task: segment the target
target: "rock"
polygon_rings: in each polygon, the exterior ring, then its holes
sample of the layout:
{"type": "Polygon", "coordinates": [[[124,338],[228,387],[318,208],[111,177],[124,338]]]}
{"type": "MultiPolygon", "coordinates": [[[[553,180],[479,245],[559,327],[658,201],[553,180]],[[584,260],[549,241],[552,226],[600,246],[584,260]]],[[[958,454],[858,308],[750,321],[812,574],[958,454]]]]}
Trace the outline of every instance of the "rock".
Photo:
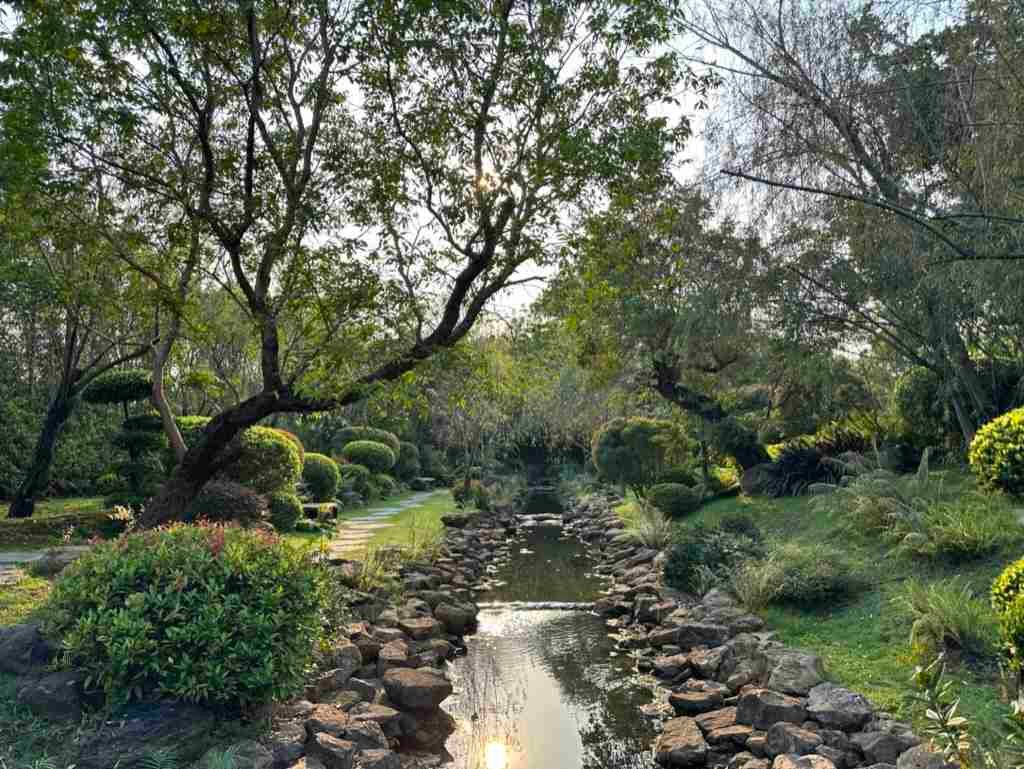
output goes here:
{"type": "Polygon", "coordinates": [[[348,681],[348,688],[356,693],[361,697],[363,701],[370,703],[376,703],[382,698],[384,689],[382,682],[378,679],[369,679],[353,678],[348,681]]]}
{"type": "Polygon", "coordinates": [[[655,676],[662,679],[673,679],[690,670],[690,660],[689,655],[681,654],[676,655],[661,656],[654,659],[652,671],[655,676]]]}
{"type": "Polygon", "coordinates": [[[862,732],[851,735],[851,741],[860,748],[869,763],[894,763],[898,764],[897,759],[906,751],[919,744],[920,740],[911,734],[892,734],[881,732],[862,732]]]}
{"type": "Polygon", "coordinates": [[[705,734],[711,731],[730,727],[736,724],[736,707],[728,707],[698,715],[694,720],[705,734]]]}
{"type": "Polygon", "coordinates": [[[284,723],[275,726],[269,737],[268,746],[272,753],[275,767],[287,767],[302,758],[305,752],[304,744],[307,738],[306,730],[303,725],[294,723],[284,723]]]}
{"type": "Polygon", "coordinates": [[[399,711],[387,706],[379,704],[360,703],[349,710],[349,717],[353,722],[370,721],[378,724],[387,736],[396,736],[391,734],[392,728],[397,732],[400,715],[399,711]]]}
{"type": "Polygon", "coordinates": [[[305,727],[309,738],[318,733],[325,733],[337,737],[342,733],[349,723],[349,717],[344,711],[332,705],[321,704],[315,706],[305,722],[305,727]]]}
{"type": "Polygon", "coordinates": [[[871,717],[873,709],[867,699],[859,694],[829,682],[824,682],[813,687],[809,693],[807,710],[811,717],[826,726],[850,732],[858,731],[871,717]]]}
{"type": "MultiPolygon", "coordinates": [[[[352,675],[364,664],[365,660],[363,652],[357,645],[345,639],[340,639],[332,648],[326,657],[326,666],[345,675],[345,681],[352,675]]],[[[372,639],[366,639],[372,643],[372,639]]]]}
{"type": "Polygon", "coordinates": [[[737,722],[750,725],[760,729],[767,729],[779,722],[784,722],[800,724],[806,720],[806,711],[801,700],[766,689],[750,689],[741,694],[737,706],[737,722]]]}
{"type": "Polygon", "coordinates": [[[77,769],[110,769],[113,765],[125,769],[140,769],[144,760],[160,749],[174,750],[180,761],[187,762],[198,758],[197,746],[202,746],[216,724],[213,713],[199,706],[182,703],[161,701],[153,703],[139,703],[124,709],[83,740],[74,763],[77,769]]]}
{"type": "Polygon", "coordinates": [[[770,675],[767,684],[768,688],[788,694],[806,696],[811,689],[824,681],[825,670],[821,658],[812,653],[789,649],[769,650],[765,652],[769,662],[770,675]]]}
{"type": "MultiPolygon", "coordinates": [[[[320,675],[313,684],[317,699],[321,699],[327,694],[341,690],[345,688],[353,673],[358,670],[358,666],[354,667],[349,666],[330,670],[320,675]]],[[[357,647],[352,646],[353,650],[357,647]]]]}
{"type": "MultiPolygon", "coordinates": [[[[911,748],[901,754],[895,764],[896,769],[957,769],[957,764],[946,761],[942,755],[931,751],[924,745],[920,745],[911,748]]],[[[874,766],[869,769],[876,769],[874,766]]]]}
{"type": "Polygon", "coordinates": [[[357,748],[353,743],[337,738],[325,733],[317,733],[312,736],[306,748],[311,756],[320,760],[327,769],[352,769],[357,748]]]}
{"type": "Polygon", "coordinates": [[[694,718],[680,717],[667,721],[654,746],[655,759],[663,767],[703,767],[708,751],[708,746],[694,718]]]}
{"type": "Polygon", "coordinates": [[[300,758],[294,763],[287,767],[287,769],[326,769],[325,764],[313,756],[305,756],[300,758]]]}
{"type": "Polygon", "coordinates": [[[677,715],[688,716],[694,716],[720,709],[723,704],[723,696],[717,692],[684,691],[671,693],[669,697],[669,703],[677,715]]]}
{"type": "Polygon", "coordinates": [[[695,622],[689,622],[678,626],[676,643],[684,650],[692,649],[698,646],[717,647],[727,642],[732,634],[728,627],[717,625],[695,622]]]}
{"type": "Polygon", "coordinates": [[[817,748],[822,745],[823,739],[816,734],[791,723],[780,722],[775,724],[768,729],[766,749],[767,754],[772,757],[782,754],[793,754],[801,756],[816,752],[817,748]]]}
{"type": "Polygon", "coordinates": [[[400,619],[397,627],[414,640],[423,640],[438,637],[442,634],[442,626],[437,620],[427,617],[413,617],[409,618],[400,619]]]}
{"type": "Polygon", "coordinates": [[[720,680],[729,676],[736,667],[736,662],[734,652],[730,647],[723,645],[712,649],[695,651],[690,654],[690,664],[701,678],[720,680]]]}
{"type": "Polygon", "coordinates": [[[272,769],[275,759],[270,750],[254,740],[243,740],[224,749],[212,748],[205,753],[198,765],[198,769],[219,769],[223,764],[221,758],[225,752],[231,755],[235,769],[272,769]]]}
{"type": "Polygon", "coordinates": [[[819,755],[798,756],[794,755],[785,754],[776,757],[772,765],[772,769],[838,769],[829,759],[819,755]]]}
{"type": "Polygon", "coordinates": [[[390,750],[367,750],[360,753],[355,760],[354,769],[401,769],[401,763],[397,754],[390,750]]]}
{"type": "Polygon", "coordinates": [[[356,692],[346,688],[345,690],[334,692],[320,698],[320,703],[332,705],[347,713],[353,706],[362,702],[362,697],[356,692]]]}
{"type": "Polygon", "coordinates": [[[63,719],[76,721],[81,717],[83,709],[83,687],[86,676],[83,672],[76,670],[66,670],[52,673],[41,678],[29,681],[19,688],[16,699],[19,704],[26,706],[36,714],[51,720],[63,719]]]}
{"type": "Polygon", "coordinates": [[[463,635],[475,626],[477,613],[474,606],[444,602],[438,605],[434,611],[434,617],[443,624],[446,632],[455,635],[463,635]]]}
{"type": "Polygon", "coordinates": [[[48,664],[54,655],[54,648],[41,634],[39,626],[34,624],[20,624],[11,626],[0,636],[0,671],[20,675],[25,675],[48,664]]]}
{"type": "Polygon", "coordinates": [[[388,740],[379,724],[371,720],[357,721],[353,719],[341,731],[337,736],[341,739],[351,742],[360,750],[375,749],[385,749],[389,747],[388,740]]]}
{"type": "Polygon", "coordinates": [[[650,646],[654,648],[659,648],[670,645],[675,645],[678,637],[678,629],[675,627],[662,627],[654,630],[648,635],[647,640],[650,646]]]}
{"type": "Polygon", "coordinates": [[[401,743],[406,747],[429,750],[442,747],[448,738],[456,730],[456,723],[453,717],[444,710],[439,709],[431,711],[422,711],[401,713],[401,743]]]}
{"type": "Polygon", "coordinates": [[[452,684],[440,675],[422,670],[397,668],[385,672],[383,683],[389,699],[403,709],[426,710],[436,708],[453,692],[452,684]]]}
{"type": "Polygon", "coordinates": [[[726,748],[731,750],[742,749],[753,731],[751,727],[739,724],[735,725],[713,730],[706,734],[706,739],[709,744],[721,748],[726,748]]]}
{"type": "Polygon", "coordinates": [[[381,649],[378,656],[377,665],[377,672],[378,676],[383,677],[388,670],[401,667],[408,667],[410,663],[409,656],[409,649],[405,642],[399,640],[395,640],[385,644],[381,649]]]}

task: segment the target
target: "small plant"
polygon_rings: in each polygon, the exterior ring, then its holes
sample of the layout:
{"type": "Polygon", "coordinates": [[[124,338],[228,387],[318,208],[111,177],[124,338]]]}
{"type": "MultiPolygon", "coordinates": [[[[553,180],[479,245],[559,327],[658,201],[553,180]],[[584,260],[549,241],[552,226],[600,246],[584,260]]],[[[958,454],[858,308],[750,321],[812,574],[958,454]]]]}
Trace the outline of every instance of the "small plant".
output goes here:
{"type": "Polygon", "coordinates": [[[760,613],[777,597],[781,589],[784,577],[782,565],[775,560],[770,558],[762,561],[754,560],[740,564],[730,575],[728,581],[728,588],[744,608],[753,613],[760,613]]]}
{"type": "Polygon", "coordinates": [[[697,526],[676,526],[664,569],[665,581],[672,586],[692,593],[703,592],[711,583],[726,582],[732,570],[745,561],[765,558],[766,552],[760,537],[755,538],[742,533],[734,533],[720,527],[697,526]]]}
{"type": "MultiPolygon", "coordinates": [[[[141,765],[142,769],[178,769],[179,765],[179,759],[176,750],[164,748],[151,752],[141,760],[141,765]]],[[[233,763],[226,769],[234,769],[233,763]]]]}
{"type": "Polygon", "coordinates": [[[782,568],[783,574],[776,600],[781,603],[810,608],[821,607],[847,598],[863,588],[864,582],[848,559],[839,550],[823,544],[803,545],[796,543],[787,543],[773,549],[772,555],[782,568]]]}
{"type": "Polygon", "coordinates": [[[924,706],[926,723],[925,732],[942,752],[946,759],[958,761],[964,767],[972,766],[972,743],[967,719],[958,714],[959,698],[954,696],[952,681],[945,678],[945,659],[940,655],[927,666],[918,666],[911,677],[917,691],[909,696],[924,706]]]}
{"type": "Polygon", "coordinates": [[[649,505],[641,505],[640,515],[635,525],[627,529],[627,533],[636,541],[647,547],[659,550],[663,549],[670,543],[672,534],[672,527],[670,519],[656,507],[649,505]]]}
{"type": "MultiPolygon", "coordinates": [[[[945,558],[954,562],[974,560],[987,556],[1020,539],[1020,526],[1012,512],[998,499],[979,494],[970,494],[951,502],[935,502],[927,505],[916,522],[908,522],[907,534],[920,536],[904,537],[904,548],[916,555],[937,558],[945,558]]],[[[904,527],[897,525],[895,530],[901,534],[904,527]]]]}
{"type": "Polygon", "coordinates": [[[648,501],[668,516],[674,518],[682,517],[697,510],[701,506],[702,496],[699,490],[677,483],[658,483],[649,488],[647,494],[648,501]]]}
{"type": "Polygon", "coordinates": [[[201,769],[238,769],[238,750],[234,745],[224,750],[210,751],[204,755],[201,764],[201,769]]]}
{"type": "Polygon", "coordinates": [[[919,660],[930,659],[941,653],[957,650],[976,657],[991,655],[995,652],[998,640],[998,628],[995,615],[986,603],[978,598],[965,581],[955,577],[930,583],[924,583],[914,578],[908,579],[895,597],[896,602],[908,611],[913,620],[910,637],[913,653],[919,660]]]}
{"type": "Polygon", "coordinates": [[[1015,495],[1024,494],[1024,408],[1017,408],[994,419],[980,428],[971,443],[968,456],[972,470],[983,485],[1015,495]]]}

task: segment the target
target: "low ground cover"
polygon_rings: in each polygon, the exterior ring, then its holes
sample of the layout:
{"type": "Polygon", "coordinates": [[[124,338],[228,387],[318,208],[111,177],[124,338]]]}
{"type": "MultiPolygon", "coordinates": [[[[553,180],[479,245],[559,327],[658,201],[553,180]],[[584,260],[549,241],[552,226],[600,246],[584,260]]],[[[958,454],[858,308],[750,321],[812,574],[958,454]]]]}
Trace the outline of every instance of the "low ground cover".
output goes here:
{"type": "MultiPolygon", "coordinates": [[[[845,559],[862,586],[847,597],[827,600],[813,607],[781,604],[775,599],[764,613],[769,626],[785,644],[806,648],[821,655],[834,679],[869,696],[879,707],[918,721],[924,714],[908,699],[914,688],[910,675],[922,660],[916,657],[910,634],[917,618],[906,600],[906,585],[910,579],[923,588],[966,589],[986,608],[991,582],[1019,552],[1019,530],[976,557],[956,559],[909,550],[899,541],[851,531],[849,507],[810,495],[773,499],[743,495],[710,502],[673,527],[705,526],[709,529],[742,516],[753,522],[764,535],[768,552],[779,546],[813,548],[845,559]]],[[[999,724],[1009,711],[1002,697],[998,652],[993,643],[982,654],[964,649],[961,660],[954,659],[948,670],[962,699],[961,712],[982,729],[999,724]]],[[[946,500],[966,499],[978,490],[968,476],[956,470],[940,474],[946,500]]],[[[639,506],[631,498],[615,509],[630,526],[639,518],[639,506]]],[[[1014,513],[1011,501],[996,496],[992,503],[1000,506],[999,515],[1014,513]]],[[[747,577],[761,576],[777,563],[766,560],[747,577]]],[[[977,632],[989,638],[991,616],[977,632]]],[[[979,624],[982,620],[972,620],[960,611],[959,622],[979,624]]]]}

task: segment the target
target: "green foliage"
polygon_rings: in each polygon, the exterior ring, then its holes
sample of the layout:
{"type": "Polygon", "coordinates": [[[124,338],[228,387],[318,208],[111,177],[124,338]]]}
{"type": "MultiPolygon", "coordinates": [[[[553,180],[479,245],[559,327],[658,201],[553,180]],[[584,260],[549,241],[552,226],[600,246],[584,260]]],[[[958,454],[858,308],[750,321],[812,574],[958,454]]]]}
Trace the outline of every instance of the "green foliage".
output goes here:
{"type": "Polygon", "coordinates": [[[994,610],[998,613],[1004,613],[1024,592],[1024,557],[1008,565],[994,581],[991,588],[991,600],[994,610]]]}
{"type": "Polygon", "coordinates": [[[697,472],[688,467],[681,465],[677,465],[666,469],[657,477],[657,484],[680,484],[690,487],[695,487],[702,481],[697,472]]]}
{"type": "Polygon", "coordinates": [[[761,559],[766,554],[759,531],[751,520],[747,531],[756,532],[756,536],[724,529],[720,526],[706,527],[702,525],[677,527],[664,569],[665,582],[674,587],[691,592],[697,592],[708,586],[709,582],[726,581],[734,568],[745,561],[761,559]]]}
{"type": "Polygon", "coordinates": [[[223,480],[216,480],[206,484],[193,501],[190,508],[190,520],[203,519],[216,522],[236,521],[245,524],[250,524],[264,518],[268,511],[266,499],[253,489],[235,482],[223,480]]]}
{"type": "Polygon", "coordinates": [[[143,431],[151,433],[159,432],[163,432],[163,423],[159,414],[155,412],[148,412],[143,414],[133,415],[124,420],[122,424],[122,429],[126,431],[143,431]]]}
{"type": "Polygon", "coordinates": [[[123,430],[113,436],[111,441],[115,447],[131,453],[154,452],[164,449],[168,446],[165,433],[139,429],[123,430]]]}
{"type": "Polygon", "coordinates": [[[248,486],[261,493],[294,489],[302,474],[302,464],[299,452],[293,441],[274,428],[255,426],[247,429],[236,439],[240,452],[239,458],[226,471],[227,478],[248,486]]]}
{"type": "Polygon", "coordinates": [[[942,652],[956,650],[976,658],[991,655],[995,651],[998,638],[998,628],[995,614],[985,602],[979,599],[966,581],[957,577],[925,582],[912,577],[902,584],[895,597],[896,603],[909,612],[912,622],[910,637],[912,655],[920,661],[929,661],[942,652]]]}
{"type": "Polygon", "coordinates": [[[384,498],[390,497],[397,491],[398,485],[394,478],[385,473],[374,473],[371,477],[371,483],[373,488],[376,492],[376,496],[384,498]]]}
{"type": "Polygon", "coordinates": [[[929,369],[915,365],[898,378],[893,393],[894,408],[901,423],[901,432],[918,445],[931,445],[940,443],[949,427],[940,377],[929,369]]]}
{"type": "Polygon", "coordinates": [[[394,467],[396,460],[395,452],[386,444],[369,440],[357,440],[346,444],[342,451],[342,456],[349,462],[365,466],[373,473],[383,473],[394,467]]]}
{"type": "Polygon", "coordinates": [[[363,426],[350,426],[337,431],[337,448],[342,449],[350,443],[358,441],[370,441],[385,444],[397,456],[401,451],[401,441],[395,434],[388,431],[376,428],[363,426]]]}
{"type": "Polygon", "coordinates": [[[303,516],[303,509],[301,501],[294,493],[277,491],[267,495],[267,502],[269,510],[269,521],[278,532],[286,532],[294,530],[296,524],[303,516]]]}
{"type": "Polygon", "coordinates": [[[300,692],[313,649],[321,634],[321,572],[300,551],[265,533],[214,526],[175,525],[167,529],[128,535],[115,543],[99,545],[65,570],[48,600],[49,631],[61,639],[68,663],[84,669],[91,684],[103,690],[112,705],[153,694],[215,705],[253,706],[300,692]]]}
{"type": "Polygon", "coordinates": [[[592,439],[592,460],[603,478],[610,482],[627,484],[641,497],[649,486],[654,483],[664,470],[666,457],[673,448],[671,441],[676,437],[676,428],[671,422],[641,417],[612,419],[596,431],[592,439]]]}
{"type": "MultiPolygon", "coordinates": [[[[915,555],[933,558],[944,558],[953,562],[976,560],[990,555],[1009,545],[1021,541],[1021,528],[1016,516],[1001,500],[975,493],[966,494],[951,502],[934,502],[926,506],[919,518],[903,537],[901,545],[915,555]]],[[[896,532],[903,532],[903,527],[898,525],[896,532]]]]}
{"type": "Polygon", "coordinates": [[[727,585],[729,590],[746,610],[755,613],[761,612],[776,599],[781,589],[784,577],[782,565],[776,560],[771,558],[763,560],[750,560],[739,564],[729,574],[727,585]]]}
{"type": "Polygon", "coordinates": [[[415,444],[403,441],[400,444],[397,461],[394,470],[396,476],[403,481],[407,481],[421,474],[420,452],[418,448],[415,444]]]}
{"type": "Polygon", "coordinates": [[[632,539],[646,547],[660,550],[664,548],[670,543],[673,530],[670,519],[656,507],[649,505],[643,505],[638,519],[635,524],[627,528],[626,532],[632,539]]]}
{"type": "Polygon", "coordinates": [[[306,453],[303,468],[302,476],[306,489],[314,502],[324,502],[331,501],[336,496],[341,477],[337,463],[329,457],[318,453],[306,453]]]}
{"type": "Polygon", "coordinates": [[[1008,412],[992,420],[979,429],[970,445],[969,459],[972,470],[981,483],[988,487],[1016,495],[1024,495],[1024,406],[1008,412]]]}
{"type": "Polygon", "coordinates": [[[786,444],[768,467],[769,479],[764,488],[766,494],[772,497],[797,496],[806,492],[815,484],[835,482],[838,478],[838,474],[834,466],[825,460],[824,456],[817,448],[798,442],[786,444]]]}
{"type": "Polygon", "coordinates": [[[672,518],[679,518],[695,511],[700,507],[702,499],[700,491],[680,483],[659,483],[650,487],[647,492],[647,501],[672,518]]]}
{"type": "Polygon", "coordinates": [[[372,472],[366,467],[359,464],[346,463],[339,465],[339,470],[341,481],[341,486],[346,489],[349,489],[361,495],[365,499],[372,497],[371,480],[372,472]]]}
{"type": "Polygon", "coordinates": [[[87,402],[97,404],[118,404],[144,400],[150,397],[152,390],[152,376],[148,370],[136,369],[122,369],[109,371],[95,378],[85,389],[82,394],[82,398],[87,402]]]}
{"type": "Polygon", "coordinates": [[[994,581],[991,587],[991,604],[997,615],[1005,651],[1011,668],[1018,677],[1024,676],[1024,557],[1008,565],[994,581]]]}
{"type": "Polygon", "coordinates": [[[304,445],[297,435],[285,429],[278,427],[271,428],[283,437],[291,441],[296,448],[299,454],[300,464],[304,463],[306,451],[304,445]]]}
{"type": "Polygon", "coordinates": [[[482,511],[491,510],[491,494],[488,488],[479,480],[468,480],[462,479],[456,481],[451,490],[456,506],[462,508],[473,506],[482,511]]]}
{"type": "Polygon", "coordinates": [[[866,583],[853,564],[841,551],[825,544],[804,545],[790,542],[772,549],[771,556],[782,568],[782,579],[775,601],[805,608],[826,608],[855,594],[865,587],[866,583]]]}

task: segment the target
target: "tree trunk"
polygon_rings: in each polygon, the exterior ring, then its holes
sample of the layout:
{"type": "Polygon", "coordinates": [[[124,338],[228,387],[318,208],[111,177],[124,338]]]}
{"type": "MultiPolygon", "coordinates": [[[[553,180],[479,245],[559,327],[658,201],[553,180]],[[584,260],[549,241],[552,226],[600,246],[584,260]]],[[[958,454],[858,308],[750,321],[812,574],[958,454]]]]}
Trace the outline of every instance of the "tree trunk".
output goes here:
{"type": "Polygon", "coordinates": [[[208,424],[198,445],[189,448],[159,492],[148,502],[138,521],[139,528],[150,528],[181,519],[186,515],[193,501],[205,484],[226,467],[234,458],[227,449],[238,434],[279,410],[279,400],[276,393],[261,393],[221,413],[208,424]]]}
{"type": "Polygon", "coordinates": [[[62,430],[73,411],[75,403],[74,397],[69,397],[62,388],[51,402],[34,451],[32,463],[17,491],[8,511],[8,518],[24,518],[31,517],[34,511],[36,497],[45,491],[49,482],[57,441],[62,430]]]}

